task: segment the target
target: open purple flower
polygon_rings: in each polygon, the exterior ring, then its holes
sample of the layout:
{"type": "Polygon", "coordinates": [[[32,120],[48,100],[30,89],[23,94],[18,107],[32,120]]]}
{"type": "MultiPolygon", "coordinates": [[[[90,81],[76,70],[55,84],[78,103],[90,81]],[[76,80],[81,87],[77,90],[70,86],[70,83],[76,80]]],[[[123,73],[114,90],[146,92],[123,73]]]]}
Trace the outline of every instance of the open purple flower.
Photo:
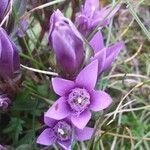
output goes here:
{"type": "Polygon", "coordinates": [[[2,20],[7,9],[9,2],[9,0],[0,0],[0,22],[2,20]]]}
{"type": "Polygon", "coordinates": [[[51,118],[59,120],[67,117],[70,116],[71,118],[72,123],[77,127],[81,129],[83,129],[91,118],[91,110],[94,111],[98,111],[102,110],[106,108],[111,104],[112,100],[110,96],[106,93],[103,91],[95,91],[94,88],[97,80],[98,62],[97,60],[96,60],[92,62],[81,71],[76,78],[75,81],[66,80],[61,78],[53,78],[52,81],[53,88],[56,93],[61,96],[52,106],[47,112],[46,115],[47,116],[51,118]]]}
{"type": "Polygon", "coordinates": [[[93,49],[95,54],[94,57],[91,58],[91,61],[98,60],[98,74],[102,73],[103,72],[109,68],[110,68],[110,67],[112,63],[116,58],[121,50],[122,48],[123,50],[124,44],[123,42],[118,42],[108,47],[105,47],[104,44],[103,37],[101,32],[97,32],[90,42],[90,44],[93,49]]]}
{"type": "Polygon", "coordinates": [[[71,150],[71,145],[74,140],[81,141],[87,140],[91,138],[93,132],[93,128],[86,127],[82,130],[75,127],[73,125],[70,120],[71,119],[66,118],[61,120],[55,120],[51,118],[50,118],[45,115],[44,120],[45,124],[48,126],[40,135],[37,140],[37,143],[40,144],[44,145],[49,146],[56,143],[57,144],[58,144],[65,149],[68,150],[70,149],[71,150]]]}
{"type": "Polygon", "coordinates": [[[5,32],[3,28],[0,27],[0,78],[6,79],[11,78],[13,78],[16,71],[18,71],[20,67],[19,58],[19,57],[16,46],[15,45],[10,39],[6,32],[5,32]]]}
{"type": "Polygon", "coordinates": [[[80,31],[83,35],[87,35],[91,31],[101,22],[101,27],[105,26],[109,24],[110,20],[115,14],[119,9],[120,7],[120,5],[117,5],[115,9],[110,13],[110,12],[112,9],[113,8],[109,5],[101,9],[100,8],[99,0],[86,0],[84,6],[81,7],[81,11],[79,15],[77,15],[76,19],[76,23],[78,26],[80,31]]]}
{"type": "Polygon", "coordinates": [[[49,41],[53,48],[56,55],[56,58],[57,64],[60,70],[66,75],[73,75],[80,67],[83,60],[84,54],[83,41],[81,36],[80,35],[80,34],[72,22],[68,19],[64,17],[62,13],[58,10],[52,14],[50,21],[51,27],[50,25],[49,37],[49,41]]]}
{"type": "Polygon", "coordinates": [[[11,101],[10,100],[6,95],[0,95],[0,110],[5,111],[8,107],[11,101]]]}

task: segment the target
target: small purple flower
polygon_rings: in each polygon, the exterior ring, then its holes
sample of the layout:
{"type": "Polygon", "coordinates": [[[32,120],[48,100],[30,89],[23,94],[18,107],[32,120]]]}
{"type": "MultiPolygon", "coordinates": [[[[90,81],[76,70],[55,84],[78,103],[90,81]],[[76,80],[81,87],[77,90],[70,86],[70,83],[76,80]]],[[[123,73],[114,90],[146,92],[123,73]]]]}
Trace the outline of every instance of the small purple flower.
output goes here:
{"type": "Polygon", "coordinates": [[[3,28],[0,27],[0,78],[6,79],[11,78],[13,78],[16,71],[17,72],[20,68],[19,57],[16,46],[15,45],[10,39],[6,32],[5,32],[3,28]]]}
{"type": "Polygon", "coordinates": [[[55,120],[51,118],[50,118],[45,115],[44,117],[44,121],[48,128],[44,130],[38,138],[37,141],[38,144],[40,144],[44,145],[49,146],[55,143],[59,144],[62,147],[67,150],[71,149],[71,145],[74,140],[81,141],[87,140],[91,138],[93,132],[93,128],[86,127],[82,130],[75,127],[73,125],[70,120],[71,119],[66,118],[61,120],[55,120]]]}
{"type": "Polygon", "coordinates": [[[109,13],[112,9],[113,8],[109,5],[101,9],[100,8],[99,0],[86,0],[84,6],[82,5],[80,14],[78,15],[77,15],[76,19],[76,23],[80,31],[83,35],[86,35],[90,33],[88,32],[90,32],[101,22],[102,22],[101,27],[105,26],[109,24],[110,20],[115,14],[119,9],[120,7],[120,5],[117,5],[115,9],[109,14],[109,13]],[[108,16],[107,17],[107,18],[104,17],[108,16]]]}
{"type": "Polygon", "coordinates": [[[27,29],[28,27],[28,23],[26,19],[24,18],[22,18],[20,22],[20,25],[17,31],[17,35],[20,37],[24,37],[26,34],[27,29]]]}
{"type": "Polygon", "coordinates": [[[0,95],[0,110],[5,111],[8,107],[11,101],[10,100],[7,96],[8,95],[0,95]]]}
{"type": "Polygon", "coordinates": [[[91,58],[91,61],[98,60],[98,74],[100,74],[109,68],[110,68],[112,63],[116,58],[121,50],[122,48],[123,50],[124,44],[123,42],[118,42],[108,47],[105,47],[104,44],[103,37],[101,32],[97,32],[94,36],[90,42],[90,44],[93,49],[95,54],[94,57],[91,58]]]}
{"type": "Polygon", "coordinates": [[[52,106],[47,112],[46,115],[47,116],[54,119],[59,120],[67,117],[71,117],[71,120],[74,125],[79,128],[82,129],[86,126],[91,117],[91,110],[94,111],[98,111],[102,110],[106,108],[111,104],[112,100],[110,96],[106,93],[103,91],[95,91],[94,88],[97,80],[98,66],[98,61],[96,60],[92,62],[81,71],[76,78],[75,81],[67,80],[60,78],[52,78],[52,83],[54,91],[60,96],[61,96],[52,106]]]}
{"type": "Polygon", "coordinates": [[[50,21],[51,27],[50,25],[49,37],[49,41],[53,48],[56,55],[56,58],[57,64],[60,70],[66,75],[73,75],[80,67],[83,60],[84,54],[83,41],[81,36],[80,35],[80,34],[72,22],[68,19],[64,17],[62,13],[58,10],[52,14],[50,21]]]}
{"type": "Polygon", "coordinates": [[[7,9],[9,2],[9,0],[0,0],[0,22],[2,20],[7,9]]]}

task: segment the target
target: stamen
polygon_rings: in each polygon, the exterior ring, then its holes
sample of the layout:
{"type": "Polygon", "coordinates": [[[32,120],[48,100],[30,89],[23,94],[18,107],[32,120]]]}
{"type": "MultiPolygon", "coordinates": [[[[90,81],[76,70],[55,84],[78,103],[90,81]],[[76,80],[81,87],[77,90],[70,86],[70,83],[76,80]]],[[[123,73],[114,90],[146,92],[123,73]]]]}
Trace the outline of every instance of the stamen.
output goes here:
{"type": "Polygon", "coordinates": [[[86,89],[80,88],[76,88],[72,90],[68,96],[68,103],[73,111],[74,111],[76,115],[81,113],[82,112],[87,108],[90,103],[90,95],[87,91],[86,89]]]}
{"type": "Polygon", "coordinates": [[[80,105],[82,102],[82,98],[79,97],[77,100],[80,105]]]}
{"type": "Polygon", "coordinates": [[[69,124],[65,121],[60,121],[55,125],[54,130],[55,133],[57,138],[62,141],[65,141],[71,138],[72,132],[72,128],[70,124],[69,124]]]}
{"type": "Polygon", "coordinates": [[[58,128],[58,133],[61,133],[59,134],[64,135],[65,134],[63,130],[60,128],[58,128]]]}

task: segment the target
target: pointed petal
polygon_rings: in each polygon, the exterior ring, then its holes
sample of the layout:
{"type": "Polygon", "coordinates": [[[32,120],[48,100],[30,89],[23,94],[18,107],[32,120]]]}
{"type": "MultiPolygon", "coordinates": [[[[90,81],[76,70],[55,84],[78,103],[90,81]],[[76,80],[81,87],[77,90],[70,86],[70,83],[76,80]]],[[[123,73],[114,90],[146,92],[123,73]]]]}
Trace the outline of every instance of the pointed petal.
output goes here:
{"type": "Polygon", "coordinates": [[[58,99],[50,108],[45,114],[45,116],[53,119],[59,120],[65,118],[69,115],[70,115],[70,111],[66,101],[66,98],[64,97],[62,97],[58,99]]]}
{"type": "Polygon", "coordinates": [[[95,111],[99,111],[104,109],[108,107],[112,102],[112,98],[107,93],[103,91],[93,91],[93,93],[91,93],[91,105],[90,106],[91,110],[95,111]]]}
{"type": "Polygon", "coordinates": [[[77,117],[78,116],[72,116],[71,119],[72,122],[77,128],[82,129],[86,126],[89,121],[91,117],[91,112],[90,111],[86,111],[82,113],[77,117]]]}
{"type": "Polygon", "coordinates": [[[115,10],[112,10],[112,6],[110,5],[107,6],[103,8],[99,11],[96,12],[93,18],[92,26],[97,26],[101,21],[101,26],[105,26],[108,25],[111,19],[112,17],[113,19],[113,15],[114,17],[116,13],[119,9],[121,5],[119,4],[113,9],[115,10]]]}
{"type": "Polygon", "coordinates": [[[90,43],[90,44],[96,54],[98,52],[103,48],[104,48],[104,44],[103,37],[101,31],[98,31],[91,40],[90,43]]]}
{"type": "Polygon", "coordinates": [[[64,141],[59,141],[58,144],[63,148],[66,150],[71,150],[71,140],[67,140],[69,141],[66,141],[62,142],[64,141]]]}
{"type": "Polygon", "coordinates": [[[104,67],[106,58],[106,48],[103,48],[103,49],[96,53],[94,57],[90,59],[92,60],[90,61],[98,60],[98,73],[99,75],[102,71],[104,67]]]}
{"type": "Polygon", "coordinates": [[[93,89],[95,86],[97,80],[98,66],[98,61],[96,60],[92,62],[81,71],[78,75],[76,79],[77,86],[78,85],[80,85],[89,89],[93,89]]]}
{"type": "Polygon", "coordinates": [[[81,141],[87,140],[91,139],[93,132],[94,131],[93,128],[86,127],[82,130],[77,128],[75,128],[75,134],[76,140],[81,141]]]}
{"type": "Polygon", "coordinates": [[[105,64],[103,70],[104,70],[110,67],[113,61],[115,60],[119,53],[122,48],[123,50],[124,45],[123,42],[119,42],[111,46],[106,49],[106,59],[105,64]]]}
{"type": "Polygon", "coordinates": [[[55,77],[57,78],[52,78],[52,82],[53,88],[55,92],[56,93],[61,96],[62,96],[68,93],[68,91],[74,87],[74,82],[69,80],[61,79],[63,78],[59,78],[55,77]]]}
{"type": "Polygon", "coordinates": [[[49,146],[55,143],[56,142],[56,138],[52,129],[48,128],[44,130],[37,139],[37,143],[43,145],[49,146]]]}
{"type": "MultiPolygon", "coordinates": [[[[108,5],[107,7],[106,5],[106,9],[102,10],[103,12],[109,16],[105,19],[107,20],[108,18],[108,24],[110,20],[110,19],[115,16],[115,15],[120,8],[121,6],[119,3],[112,11],[112,7],[108,5]],[[109,14],[110,15],[108,15],[108,14],[109,14]]],[[[105,16],[106,16],[106,15],[105,14],[105,16]]]]}
{"type": "Polygon", "coordinates": [[[84,16],[85,14],[88,18],[89,17],[93,16],[93,13],[97,10],[99,10],[100,5],[99,0],[86,0],[84,6],[84,16]]]}
{"type": "Polygon", "coordinates": [[[44,123],[48,126],[52,128],[53,127],[54,127],[57,122],[57,120],[50,118],[44,115],[44,123]]]}
{"type": "Polygon", "coordinates": [[[107,57],[109,57],[113,54],[115,54],[115,56],[119,53],[122,48],[123,50],[124,44],[121,40],[120,42],[118,42],[107,48],[107,57]]]}

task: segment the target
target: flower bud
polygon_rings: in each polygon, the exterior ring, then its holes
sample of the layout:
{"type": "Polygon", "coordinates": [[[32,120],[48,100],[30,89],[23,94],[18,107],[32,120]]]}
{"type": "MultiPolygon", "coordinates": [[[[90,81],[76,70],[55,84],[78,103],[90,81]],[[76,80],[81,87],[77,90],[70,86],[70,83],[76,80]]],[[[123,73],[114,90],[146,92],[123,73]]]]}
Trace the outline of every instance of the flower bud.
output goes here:
{"type": "Polygon", "coordinates": [[[51,26],[50,27],[49,37],[49,41],[53,48],[56,55],[56,58],[57,64],[60,70],[66,75],[72,75],[77,71],[78,71],[80,67],[83,60],[84,55],[83,42],[82,38],[80,34],[72,22],[68,19],[64,17],[62,13],[58,10],[52,14],[50,21],[51,26]]]}
{"type": "Polygon", "coordinates": [[[5,32],[3,28],[0,28],[0,78],[5,79],[6,81],[6,79],[15,77],[15,73],[19,70],[20,66],[19,61],[19,57],[16,46],[15,45],[10,39],[6,32],[5,32]]]}

